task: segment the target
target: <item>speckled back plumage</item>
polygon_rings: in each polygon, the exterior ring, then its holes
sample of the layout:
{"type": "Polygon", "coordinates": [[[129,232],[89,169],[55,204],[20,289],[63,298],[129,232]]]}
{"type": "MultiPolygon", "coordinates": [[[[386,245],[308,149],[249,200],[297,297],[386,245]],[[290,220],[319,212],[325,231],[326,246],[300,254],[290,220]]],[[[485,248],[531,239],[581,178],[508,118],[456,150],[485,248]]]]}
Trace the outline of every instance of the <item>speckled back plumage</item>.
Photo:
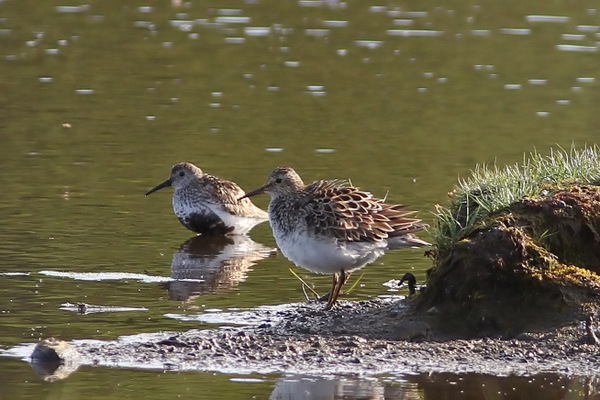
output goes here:
{"type": "Polygon", "coordinates": [[[409,235],[427,228],[426,224],[420,223],[420,219],[410,217],[416,213],[405,209],[403,205],[386,204],[383,199],[376,198],[369,192],[363,191],[342,180],[321,180],[305,185],[295,171],[287,167],[280,167],[273,172],[267,182],[272,181],[276,186],[278,178],[282,180],[279,184],[285,188],[280,190],[268,190],[272,196],[272,201],[269,206],[269,211],[272,215],[271,221],[276,223],[278,229],[285,231],[291,229],[301,219],[309,233],[330,237],[343,241],[375,242],[402,235],[409,235]]]}
{"type": "Polygon", "coordinates": [[[168,186],[173,186],[175,190],[173,196],[173,210],[180,222],[187,228],[197,233],[222,235],[231,233],[238,234],[245,234],[254,226],[267,220],[267,213],[253,204],[250,199],[237,200],[246,193],[234,182],[204,173],[201,169],[190,163],[183,162],[172,166],[170,178],[149,191],[147,195],[168,186]]]}
{"type": "Polygon", "coordinates": [[[332,236],[340,240],[353,241],[378,241],[396,235],[414,232],[424,229],[424,225],[418,224],[419,219],[409,218],[415,212],[403,210],[404,205],[393,205],[385,204],[383,199],[376,198],[370,193],[348,185],[346,181],[317,181],[307,186],[305,190],[309,197],[306,207],[311,210],[306,215],[308,225],[314,225],[316,234],[332,236]]]}
{"type": "Polygon", "coordinates": [[[251,200],[246,198],[238,201],[239,198],[245,195],[245,192],[234,182],[227,180],[205,173],[198,174],[196,173],[194,177],[194,185],[188,185],[176,190],[181,197],[189,196],[202,201],[221,206],[229,213],[245,217],[266,217],[266,213],[262,210],[254,205],[251,200]]]}

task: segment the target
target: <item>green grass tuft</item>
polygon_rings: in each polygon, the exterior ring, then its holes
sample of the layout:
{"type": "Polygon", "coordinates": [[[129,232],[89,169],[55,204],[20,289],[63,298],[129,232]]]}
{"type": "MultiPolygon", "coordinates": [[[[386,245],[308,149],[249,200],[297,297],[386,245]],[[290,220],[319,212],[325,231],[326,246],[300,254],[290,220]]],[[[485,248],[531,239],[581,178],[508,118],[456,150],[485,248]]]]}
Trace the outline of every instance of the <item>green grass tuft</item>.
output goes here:
{"type": "Polygon", "coordinates": [[[436,214],[439,226],[431,232],[439,250],[444,251],[474,229],[486,218],[496,213],[504,211],[512,204],[527,196],[547,196],[550,190],[555,190],[575,183],[596,185],[600,184],[600,148],[595,145],[578,150],[572,147],[568,152],[561,148],[557,150],[551,149],[549,155],[542,155],[536,151],[524,155],[523,163],[500,167],[496,165],[477,165],[468,179],[460,179],[450,196],[451,201],[449,206],[436,206],[436,214]]]}

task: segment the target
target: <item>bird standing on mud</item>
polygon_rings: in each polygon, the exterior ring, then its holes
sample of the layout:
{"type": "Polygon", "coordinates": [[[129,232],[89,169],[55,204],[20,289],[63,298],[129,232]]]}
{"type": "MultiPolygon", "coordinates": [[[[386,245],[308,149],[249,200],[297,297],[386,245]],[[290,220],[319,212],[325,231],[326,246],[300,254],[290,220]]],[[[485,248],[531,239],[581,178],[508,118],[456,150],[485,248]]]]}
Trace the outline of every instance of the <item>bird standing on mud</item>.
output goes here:
{"type": "Polygon", "coordinates": [[[426,229],[428,225],[421,223],[419,219],[411,217],[416,212],[404,210],[404,206],[385,204],[383,199],[376,198],[371,193],[360,190],[344,181],[332,180],[321,180],[305,185],[299,175],[290,167],[278,167],[271,173],[262,187],[246,194],[242,199],[262,193],[268,193],[271,197],[268,210],[270,223],[278,246],[286,257],[297,265],[317,274],[333,274],[333,282],[326,309],[330,309],[335,303],[345,282],[351,273],[373,262],[380,257],[388,250],[412,247],[422,247],[431,245],[412,234],[426,229]]]}

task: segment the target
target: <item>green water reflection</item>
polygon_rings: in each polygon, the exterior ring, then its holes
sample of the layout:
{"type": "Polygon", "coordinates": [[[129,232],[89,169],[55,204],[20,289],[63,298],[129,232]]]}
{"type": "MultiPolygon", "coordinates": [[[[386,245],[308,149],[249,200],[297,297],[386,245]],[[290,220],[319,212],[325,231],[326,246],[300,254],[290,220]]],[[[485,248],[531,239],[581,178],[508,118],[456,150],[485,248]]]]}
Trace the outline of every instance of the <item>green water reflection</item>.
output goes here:
{"type": "Polygon", "coordinates": [[[84,367],[68,379],[49,384],[34,375],[28,375],[29,365],[15,360],[2,362],[0,371],[5,378],[3,384],[4,392],[15,396],[9,398],[78,399],[82,398],[97,399],[117,398],[121,399],[158,398],[167,392],[169,396],[185,399],[210,398],[245,399],[338,399],[448,399],[530,399],[538,396],[545,399],[565,399],[592,398],[598,389],[598,380],[589,378],[571,378],[542,375],[531,377],[496,377],[488,375],[470,374],[459,376],[452,374],[430,374],[409,375],[403,378],[383,377],[379,380],[344,376],[339,377],[297,376],[292,375],[283,377],[256,375],[236,375],[162,372],[158,371],[127,371],[116,369],[84,367]]]}
{"type": "MultiPolygon", "coordinates": [[[[430,223],[434,204],[443,202],[456,179],[480,162],[518,163],[524,152],[598,141],[598,15],[596,2],[458,2],[450,6],[438,2],[236,1],[151,1],[93,0],[81,5],[51,1],[7,0],[0,2],[0,160],[2,192],[0,199],[0,273],[25,273],[0,278],[3,347],[48,336],[111,338],[127,333],[199,327],[163,317],[165,313],[197,312],[207,308],[247,307],[303,300],[298,284],[287,269],[292,265],[279,254],[257,260],[226,290],[203,292],[199,289],[185,300],[172,296],[171,285],[127,280],[87,281],[43,275],[41,271],[137,273],[170,278],[174,255],[191,234],[181,227],[170,210],[170,196],[166,191],[145,199],[142,194],[167,176],[172,163],[190,160],[209,172],[237,181],[245,190],[260,186],[273,166],[291,164],[308,181],[321,178],[351,178],[353,183],[396,202],[411,204],[430,223]],[[78,315],[58,308],[65,302],[148,308],[143,312],[78,315]],[[547,15],[561,17],[555,20],[530,18],[547,15]]],[[[169,395],[178,395],[178,379],[195,380],[246,399],[257,386],[230,383],[227,376],[207,374],[174,374],[84,369],[62,384],[65,390],[76,381],[90,392],[113,385],[114,376],[124,376],[134,394],[148,382],[168,381],[169,395]]],[[[430,263],[419,250],[391,253],[366,270],[362,281],[349,298],[358,299],[387,293],[382,283],[412,269],[421,282],[430,263]]],[[[55,397],[58,386],[21,386],[35,379],[27,365],[0,358],[3,372],[14,370],[12,388],[23,390],[24,398],[55,397]]],[[[275,247],[267,224],[253,230],[252,239],[266,247],[275,247]]],[[[330,279],[298,271],[304,278],[324,291],[330,279]]],[[[258,391],[266,397],[274,382],[270,379],[258,391]]],[[[98,398],[108,398],[115,393],[99,391],[98,398]]],[[[266,207],[267,196],[256,201],[266,207]]]]}

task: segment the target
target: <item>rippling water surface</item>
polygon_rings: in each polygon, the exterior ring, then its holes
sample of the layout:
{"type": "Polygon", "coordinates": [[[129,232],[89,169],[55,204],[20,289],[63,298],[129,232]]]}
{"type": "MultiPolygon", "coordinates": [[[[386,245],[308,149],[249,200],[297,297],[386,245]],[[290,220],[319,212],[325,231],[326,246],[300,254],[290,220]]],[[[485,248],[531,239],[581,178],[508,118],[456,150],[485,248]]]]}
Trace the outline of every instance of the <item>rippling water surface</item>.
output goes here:
{"type": "MultiPolygon", "coordinates": [[[[520,161],[524,152],[596,143],[600,124],[598,105],[600,10],[595,2],[454,2],[452,7],[440,2],[244,1],[139,1],[93,0],[84,2],[1,0],[0,5],[0,184],[0,270],[2,349],[46,337],[111,339],[124,334],[209,326],[165,316],[300,301],[302,297],[298,282],[289,272],[290,263],[274,251],[269,226],[261,224],[244,243],[223,243],[198,248],[172,214],[168,189],[144,199],[144,192],[167,178],[172,163],[187,160],[214,174],[234,180],[247,190],[257,188],[276,165],[292,165],[308,181],[324,178],[350,178],[353,183],[395,202],[410,204],[430,224],[434,205],[443,202],[456,181],[478,163],[512,163],[520,161]],[[133,309],[79,314],[68,308],[77,303],[133,309]]],[[[157,398],[172,397],[217,398],[298,398],[308,391],[323,398],[530,398],[514,392],[545,398],[579,398],[590,391],[592,377],[407,376],[368,378],[322,376],[259,376],[82,368],[62,383],[44,384],[24,361],[0,357],[1,393],[19,393],[18,398],[157,398]]],[[[411,270],[422,283],[430,263],[419,250],[390,253],[368,268],[349,300],[404,293],[383,284],[411,270]]],[[[325,292],[330,280],[297,269],[303,279],[325,292]]],[[[266,208],[267,196],[256,201],[266,208]]]]}

